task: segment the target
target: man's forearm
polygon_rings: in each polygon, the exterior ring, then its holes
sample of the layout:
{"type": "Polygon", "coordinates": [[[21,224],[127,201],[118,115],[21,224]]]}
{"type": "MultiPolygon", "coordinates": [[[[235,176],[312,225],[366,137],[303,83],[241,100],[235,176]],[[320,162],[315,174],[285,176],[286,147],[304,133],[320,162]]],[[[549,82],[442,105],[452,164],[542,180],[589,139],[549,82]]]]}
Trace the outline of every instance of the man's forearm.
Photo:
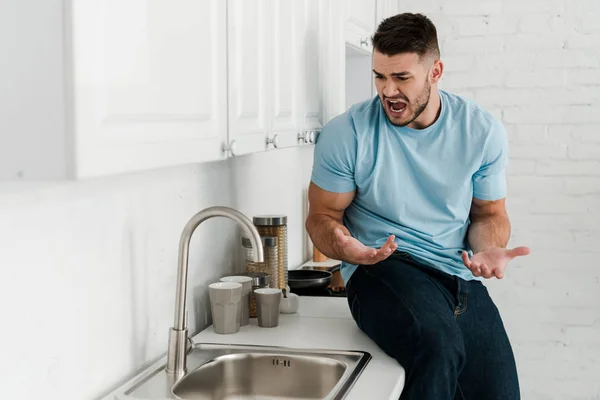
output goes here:
{"type": "Polygon", "coordinates": [[[492,215],[478,218],[470,224],[467,237],[469,245],[473,252],[475,254],[491,247],[506,248],[510,235],[511,228],[509,219],[507,215],[498,214],[500,215],[492,215]]]}
{"type": "Polygon", "coordinates": [[[315,214],[308,217],[306,223],[306,228],[313,243],[317,247],[321,253],[330,258],[343,261],[343,257],[338,246],[337,247],[336,237],[334,232],[336,228],[341,229],[346,236],[351,236],[347,228],[341,223],[328,215],[322,214],[315,214]]]}

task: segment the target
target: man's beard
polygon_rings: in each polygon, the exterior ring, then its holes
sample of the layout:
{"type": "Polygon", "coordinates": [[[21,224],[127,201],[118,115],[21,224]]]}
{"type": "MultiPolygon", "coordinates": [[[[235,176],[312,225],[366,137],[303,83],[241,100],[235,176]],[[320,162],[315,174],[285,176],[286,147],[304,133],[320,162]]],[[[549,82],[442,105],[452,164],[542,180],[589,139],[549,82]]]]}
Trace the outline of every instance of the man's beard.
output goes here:
{"type": "Polygon", "coordinates": [[[426,108],[430,99],[431,87],[429,79],[427,79],[424,86],[423,90],[419,96],[414,103],[414,108],[412,103],[409,103],[410,107],[415,109],[415,111],[412,115],[407,122],[399,124],[393,122],[389,115],[387,110],[384,105],[385,114],[388,120],[392,125],[400,127],[404,127],[410,124],[416,120],[426,108]]]}

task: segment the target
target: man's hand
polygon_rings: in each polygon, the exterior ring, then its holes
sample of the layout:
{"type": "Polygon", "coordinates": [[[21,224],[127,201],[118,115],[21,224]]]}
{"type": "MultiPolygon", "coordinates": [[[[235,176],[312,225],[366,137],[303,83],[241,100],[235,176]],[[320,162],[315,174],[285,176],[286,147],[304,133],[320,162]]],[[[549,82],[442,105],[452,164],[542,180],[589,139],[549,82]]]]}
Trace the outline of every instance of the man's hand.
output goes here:
{"type": "Polygon", "coordinates": [[[335,245],[337,253],[344,256],[343,259],[350,263],[358,265],[372,265],[384,260],[390,256],[397,248],[394,235],[390,235],[384,245],[379,249],[372,248],[366,246],[356,239],[350,236],[346,236],[342,230],[337,227],[334,232],[336,237],[336,243],[335,245]]]}
{"type": "Polygon", "coordinates": [[[474,276],[478,277],[481,276],[487,279],[495,276],[496,278],[501,279],[503,278],[506,267],[509,261],[516,257],[528,255],[531,250],[527,247],[517,247],[513,249],[495,248],[490,248],[473,255],[470,260],[467,251],[462,251],[462,259],[465,266],[470,269],[474,276]]]}

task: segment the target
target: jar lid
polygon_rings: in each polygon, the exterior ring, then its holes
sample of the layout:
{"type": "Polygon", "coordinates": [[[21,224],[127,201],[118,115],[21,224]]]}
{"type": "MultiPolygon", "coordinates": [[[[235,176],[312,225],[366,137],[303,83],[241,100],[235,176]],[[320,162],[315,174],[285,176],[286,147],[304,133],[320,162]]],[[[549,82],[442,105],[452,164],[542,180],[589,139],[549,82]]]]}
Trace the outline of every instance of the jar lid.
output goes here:
{"type": "Polygon", "coordinates": [[[259,226],[281,226],[287,224],[287,216],[283,215],[261,215],[253,217],[253,221],[254,225],[259,226]]]}
{"type": "MultiPolygon", "coordinates": [[[[278,238],[273,236],[264,236],[260,238],[263,245],[263,247],[277,247],[278,243],[278,238]]],[[[249,238],[244,236],[242,238],[242,245],[246,248],[252,248],[252,244],[249,238]]]]}
{"type": "Polygon", "coordinates": [[[252,278],[252,286],[255,287],[264,287],[269,286],[270,280],[270,274],[262,272],[243,272],[235,275],[243,276],[247,276],[252,278]]]}

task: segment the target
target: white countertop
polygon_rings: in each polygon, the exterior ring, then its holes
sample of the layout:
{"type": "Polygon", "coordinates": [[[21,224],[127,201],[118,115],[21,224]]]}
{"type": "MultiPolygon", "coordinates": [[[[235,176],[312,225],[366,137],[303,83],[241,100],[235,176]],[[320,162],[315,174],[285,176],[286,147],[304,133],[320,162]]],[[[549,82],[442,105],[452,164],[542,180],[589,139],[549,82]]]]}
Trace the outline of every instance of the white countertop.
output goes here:
{"type": "MultiPolygon", "coordinates": [[[[357,327],[350,314],[346,298],[307,297],[301,295],[299,312],[292,314],[280,314],[279,326],[272,328],[261,328],[257,326],[257,319],[251,319],[250,325],[241,327],[238,333],[227,335],[215,334],[211,325],[193,338],[195,343],[204,343],[261,345],[334,350],[362,350],[370,353],[372,358],[357,380],[345,400],[362,400],[366,399],[381,400],[398,400],[403,387],[405,377],[404,370],[395,360],[388,356],[357,327]]],[[[128,383],[104,398],[108,400],[117,399],[119,394],[128,387],[128,383]]],[[[152,367],[135,377],[130,382],[144,375],[152,367]]],[[[154,365],[158,365],[166,363],[166,357],[154,365]]]]}

